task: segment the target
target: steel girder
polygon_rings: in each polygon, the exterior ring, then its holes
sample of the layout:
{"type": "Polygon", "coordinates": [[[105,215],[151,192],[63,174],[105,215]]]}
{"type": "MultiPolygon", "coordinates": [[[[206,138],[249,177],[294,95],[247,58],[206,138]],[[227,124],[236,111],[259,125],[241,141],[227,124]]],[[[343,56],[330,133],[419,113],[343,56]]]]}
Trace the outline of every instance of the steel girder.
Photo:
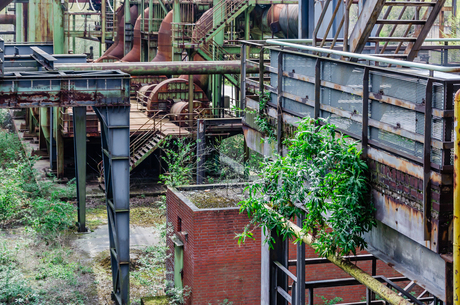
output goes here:
{"type": "Polygon", "coordinates": [[[113,289],[112,296],[118,304],[129,304],[129,176],[129,147],[130,143],[129,122],[129,117],[130,107],[120,107],[92,107],[101,121],[101,136],[107,207],[110,244],[110,250],[113,284],[113,289]]]}

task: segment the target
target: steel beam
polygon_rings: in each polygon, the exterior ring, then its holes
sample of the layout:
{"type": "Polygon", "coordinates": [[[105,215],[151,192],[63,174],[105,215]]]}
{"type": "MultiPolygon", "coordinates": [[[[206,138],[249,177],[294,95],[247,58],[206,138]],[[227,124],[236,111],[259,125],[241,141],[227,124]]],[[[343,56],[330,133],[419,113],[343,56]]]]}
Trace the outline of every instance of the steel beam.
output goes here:
{"type": "Polygon", "coordinates": [[[110,244],[110,251],[112,270],[113,288],[112,297],[119,305],[129,304],[129,197],[130,190],[129,177],[130,140],[129,119],[130,107],[121,106],[119,107],[93,107],[101,123],[101,136],[106,198],[110,244]]]}
{"type": "Polygon", "coordinates": [[[74,156],[76,177],[77,189],[78,217],[78,232],[87,232],[86,225],[86,107],[73,107],[74,147],[74,156]]]}
{"type": "MultiPolygon", "coordinates": [[[[81,64],[56,64],[55,67],[61,71],[71,70],[75,71],[106,70],[118,70],[131,75],[171,75],[194,74],[239,74],[241,70],[241,61],[215,61],[211,62],[193,61],[191,62],[156,62],[134,63],[103,63],[81,64]]],[[[258,73],[258,68],[255,64],[246,68],[246,73],[258,73]]]]}
{"type": "Polygon", "coordinates": [[[4,74],[4,77],[0,81],[0,108],[17,108],[40,107],[59,106],[64,107],[87,106],[110,106],[129,105],[129,76],[119,71],[91,71],[71,72],[73,71],[43,72],[9,72],[4,74]]]}

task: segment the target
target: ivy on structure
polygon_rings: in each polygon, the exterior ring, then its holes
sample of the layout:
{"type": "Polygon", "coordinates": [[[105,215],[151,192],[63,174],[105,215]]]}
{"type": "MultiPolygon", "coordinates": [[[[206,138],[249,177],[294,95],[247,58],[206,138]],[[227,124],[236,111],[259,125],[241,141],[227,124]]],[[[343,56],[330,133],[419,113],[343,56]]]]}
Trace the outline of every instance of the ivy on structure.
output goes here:
{"type": "MultiPolygon", "coordinates": [[[[266,159],[261,169],[260,179],[247,187],[248,198],[240,202],[240,212],[246,212],[252,218],[251,222],[239,236],[239,242],[243,242],[248,237],[253,237],[249,229],[255,224],[260,225],[266,233],[273,230],[286,238],[294,237],[293,230],[285,226],[285,221],[301,215],[305,217],[301,228],[303,234],[313,234],[316,251],[320,256],[356,254],[356,249],[362,249],[367,245],[362,235],[376,225],[374,217],[375,209],[370,201],[367,175],[368,169],[366,163],[360,159],[361,152],[356,148],[357,143],[351,141],[336,131],[335,126],[324,121],[305,118],[300,123],[292,139],[284,141],[289,150],[285,157],[276,156],[271,160],[266,159]]],[[[268,238],[269,245],[273,242],[273,238],[268,238]]]]}
{"type": "Polygon", "coordinates": [[[267,104],[270,99],[270,92],[266,92],[263,94],[259,94],[259,111],[256,117],[255,118],[255,122],[258,126],[261,132],[267,137],[269,142],[276,140],[275,130],[273,126],[270,122],[269,120],[268,109],[267,104]]]}

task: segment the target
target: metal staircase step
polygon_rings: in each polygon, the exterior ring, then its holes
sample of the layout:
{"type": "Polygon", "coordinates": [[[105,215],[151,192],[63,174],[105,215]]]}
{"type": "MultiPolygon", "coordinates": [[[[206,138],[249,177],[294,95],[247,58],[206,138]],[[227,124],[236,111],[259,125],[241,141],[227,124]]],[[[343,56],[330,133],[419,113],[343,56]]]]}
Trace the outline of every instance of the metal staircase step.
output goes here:
{"type": "Polygon", "coordinates": [[[432,6],[436,5],[436,2],[420,2],[402,1],[388,1],[383,4],[386,6],[432,6]]]}
{"type": "Polygon", "coordinates": [[[422,24],[426,24],[426,20],[394,20],[384,19],[380,19],[375,22],[378,24],[404,25],[411,24],[417,25],[422,24]]]}
{"type": "Polygon", "coordinates": [[[407,54],[372,54],[372,56],[382,57],[397,58],[407,58],[407,54]]]}

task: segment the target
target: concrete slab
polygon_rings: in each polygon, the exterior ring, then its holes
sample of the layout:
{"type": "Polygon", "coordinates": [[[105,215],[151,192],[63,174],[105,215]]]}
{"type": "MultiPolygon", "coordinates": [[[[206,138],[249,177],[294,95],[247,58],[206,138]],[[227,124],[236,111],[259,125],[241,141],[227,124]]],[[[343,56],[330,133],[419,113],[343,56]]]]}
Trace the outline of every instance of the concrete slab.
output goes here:
{"type": "MultiPolygon", "coordinates": [[[[88,254],[92,258],[96,257],[100,252],[110,249],[109,240],[108,225],[102,225],[90,233],[79,234],[75,242],[76,247],[88,254]]],[[[130,226],[130,249],[139,249],[155,245],[159,243],[160,236],[155,232],[154,227],[150,227],[130,226]]]]}

